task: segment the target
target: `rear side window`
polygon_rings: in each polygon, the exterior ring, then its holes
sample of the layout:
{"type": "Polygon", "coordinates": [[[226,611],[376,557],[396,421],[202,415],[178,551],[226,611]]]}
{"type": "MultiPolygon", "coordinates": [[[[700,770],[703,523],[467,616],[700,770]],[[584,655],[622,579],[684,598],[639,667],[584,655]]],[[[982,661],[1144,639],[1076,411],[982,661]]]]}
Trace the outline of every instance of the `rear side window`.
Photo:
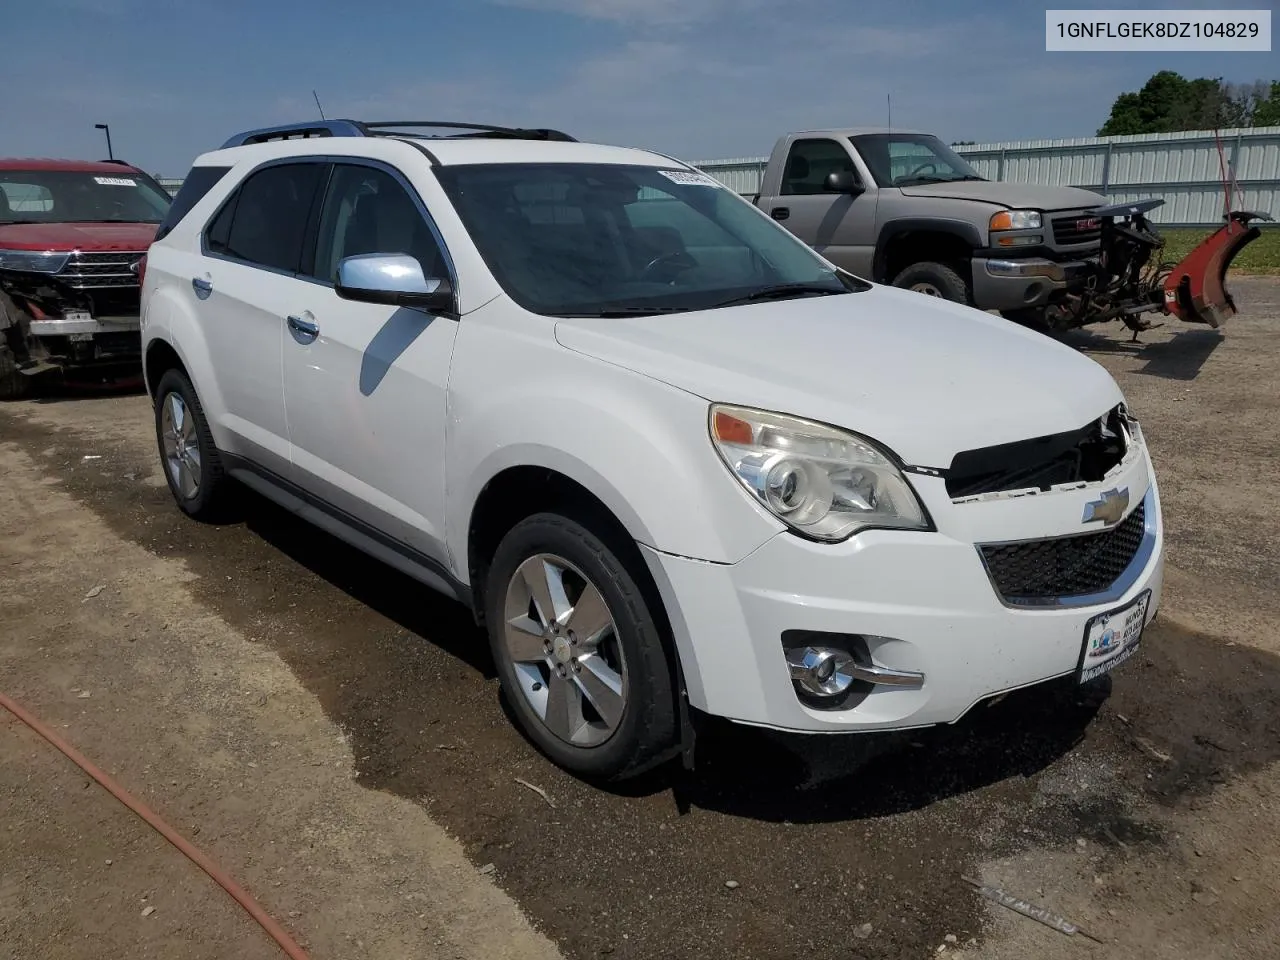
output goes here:
{"type": "Polygon", "coordinates": [[[308,219],[319,183],[327,167],[323,163],[275,164],[249,176],[210,225],[206,238],[211,249],[254,265],[295,273],[299,268],[308,219]]]}
{"type": "Polygon", "coordinates": [[[179,190],[157,231],[155,240],[160,240],[175,228],[178,224],[190,211],[222,178],[231,168],[224,166],[198,166],[192,168],[179,190]]]}

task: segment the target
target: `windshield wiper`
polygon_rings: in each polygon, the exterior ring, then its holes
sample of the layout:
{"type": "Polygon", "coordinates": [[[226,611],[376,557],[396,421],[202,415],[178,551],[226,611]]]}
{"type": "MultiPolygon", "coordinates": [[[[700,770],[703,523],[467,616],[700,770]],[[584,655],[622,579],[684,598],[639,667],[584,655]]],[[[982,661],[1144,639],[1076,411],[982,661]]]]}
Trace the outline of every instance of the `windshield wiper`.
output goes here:
{"type": "Polygon", "coordinates": [[[842,286],[837,289],[824,285],[801,283],[789,283],[762,288],[748,294],[712,304],[705,310],[763,301],[796,297],[838,294],[852,292],[846,287],[842,286]]]}
{"type": "Polygon", "coordinates": [[[16,219],[14,220],[0,220],[0,226],[19,225],[26,225],[43,223],[48,221],[44,221],[29,219],[16,219]]]}

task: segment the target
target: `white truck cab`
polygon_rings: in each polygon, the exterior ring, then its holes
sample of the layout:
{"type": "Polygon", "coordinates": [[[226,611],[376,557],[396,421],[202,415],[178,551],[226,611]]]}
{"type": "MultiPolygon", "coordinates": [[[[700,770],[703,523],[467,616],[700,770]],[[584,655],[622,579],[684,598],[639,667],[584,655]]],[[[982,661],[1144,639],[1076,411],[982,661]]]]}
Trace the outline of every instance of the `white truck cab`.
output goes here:
{"type": "Polygon", "coordinates": [[[199,520],[225,511],[237,480],[471,608],[487,633],[502,687],[525,731],[555,761],[585,777],[626,777],[690,745],[685,706],[744,723],[800,732],[867,732],[954,722],[982,699],[1069,674],[1087,682],[1132,654],[1159,603],[1162,571],[1161,514],[1154,473],[1141,431],[1114,380],[1097,364],[1053,340],[965,306],[863,281],[833,266],[757,208],[686,164],[646,151],[579,143],[557,131],[333,121],[245,133],[199,158],[175,204],[181,215],[147,255],[142,314],[145,368],[165,473],[179,507],[199,520]]]}

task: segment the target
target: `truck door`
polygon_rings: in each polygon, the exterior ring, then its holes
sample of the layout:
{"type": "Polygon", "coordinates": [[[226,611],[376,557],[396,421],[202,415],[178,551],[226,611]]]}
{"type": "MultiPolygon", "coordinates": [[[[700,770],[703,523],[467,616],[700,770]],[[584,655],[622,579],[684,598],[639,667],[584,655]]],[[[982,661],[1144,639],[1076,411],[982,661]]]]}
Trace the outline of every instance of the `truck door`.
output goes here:
{"type": "Polygon", "coordinates": [[[875,245],[876,193],[859,171],[846,144],[831,138],[796,139],[787,155],[781,181],[781,196],[761,198],[761,207],[774,219],[837,266],[863,277],[870,278],[875,245]],[[858,195],[827,192],[823,184],[831,173],[849,173],[868,190],[858,195]]]}

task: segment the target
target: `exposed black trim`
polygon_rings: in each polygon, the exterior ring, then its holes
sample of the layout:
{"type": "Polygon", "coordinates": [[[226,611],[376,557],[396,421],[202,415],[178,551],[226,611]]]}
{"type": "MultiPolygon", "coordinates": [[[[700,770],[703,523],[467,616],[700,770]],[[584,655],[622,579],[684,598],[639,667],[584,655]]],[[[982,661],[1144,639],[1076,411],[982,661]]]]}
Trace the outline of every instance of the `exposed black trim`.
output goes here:
{"type": "Polygon", "coordinates": [[[259,464],[237,455],[221,452],[222,461],[231,470],[241,470],[251,473],[282,492],[324,513],[353,531],[374,541],[446,582],[455,593],[459,601],[474,611],[474,599],[471,587],[463,583],[441,563],[307,491],[259,464]]]}

